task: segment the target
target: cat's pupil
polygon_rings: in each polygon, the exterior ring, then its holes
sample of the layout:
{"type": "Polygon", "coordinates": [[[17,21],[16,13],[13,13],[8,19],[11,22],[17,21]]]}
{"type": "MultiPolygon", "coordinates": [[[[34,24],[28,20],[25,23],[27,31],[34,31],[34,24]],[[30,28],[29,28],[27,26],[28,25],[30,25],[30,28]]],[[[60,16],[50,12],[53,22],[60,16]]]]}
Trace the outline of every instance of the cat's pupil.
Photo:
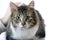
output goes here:
{"type": "Polygon", "coordinates": [[[29,17],[30,16],[27,16],[27,20],[29,17]]]}
{"type": "Polygon", "coordinates": [[[17,19],[19,19],[19,16],[17,16],[17,19]]]}

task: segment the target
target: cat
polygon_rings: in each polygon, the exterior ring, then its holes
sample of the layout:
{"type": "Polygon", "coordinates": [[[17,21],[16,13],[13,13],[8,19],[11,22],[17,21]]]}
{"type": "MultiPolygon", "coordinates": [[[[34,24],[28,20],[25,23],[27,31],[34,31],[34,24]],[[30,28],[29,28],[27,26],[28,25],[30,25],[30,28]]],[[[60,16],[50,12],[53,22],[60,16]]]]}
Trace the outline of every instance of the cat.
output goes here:
{"type": "Polygon", "coordinates": [[[34,8],[34,1],[32,1],[28,4],[30,5],[22,5],[19,7],[18,7],[12,2],[10,2],[10,6],[11,10],[12,13],[10,18],[9,19],[7,26],[6,35],[6,40],[20,40],[27,39],[25,40],[29,39],[33,39],[34,35],[35,36],[38,38],[44,38],[45,36],[45,26],[43,18],[42,18],[40,13],[34,8]]]}

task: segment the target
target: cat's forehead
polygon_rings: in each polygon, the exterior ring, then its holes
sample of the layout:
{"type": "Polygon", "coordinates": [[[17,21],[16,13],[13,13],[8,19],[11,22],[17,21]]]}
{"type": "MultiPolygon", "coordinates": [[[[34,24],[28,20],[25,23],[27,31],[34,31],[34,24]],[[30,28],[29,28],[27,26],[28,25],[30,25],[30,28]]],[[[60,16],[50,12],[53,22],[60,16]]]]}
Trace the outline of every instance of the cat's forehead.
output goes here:
{"type": "Polygon", "coordinates": [[[20,5],[22,6],[18,7],[18,11],[22,11],[20,12],[26,11],[30,11],[34,9],[35,8],[30,8],[29,6],[25,5],[20,5]]]}
{"type": "Polygon", "coordinates": [[[22,14],[26,16],[27,15],[31,15],[33,12],[33,8],[30,8],[30,7],[26,5],[21,5],[23,6],[18,7],[18,12],[19,10],[20,16],[22,14]]]}
{"type": "Polygon", "coordinates": [[[28,9],[28,7],[24,5],[25,6],[21,5],[23,6],[18,7],[18,12],[20,10],[22,12],[28,9]]]}

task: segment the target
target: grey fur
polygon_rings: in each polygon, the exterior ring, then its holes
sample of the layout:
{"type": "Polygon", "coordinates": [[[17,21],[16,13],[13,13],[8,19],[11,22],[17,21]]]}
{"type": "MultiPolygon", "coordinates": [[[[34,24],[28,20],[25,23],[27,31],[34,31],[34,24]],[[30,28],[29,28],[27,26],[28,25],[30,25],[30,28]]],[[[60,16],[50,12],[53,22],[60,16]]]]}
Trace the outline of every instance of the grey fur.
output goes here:
{"type": "Polygon", "coordinates": [[[40,13],[36,10],[35,10],[38,15],[39,19],[39,28],[35,36],[39,37],[40,38],[44,38],[45,36],[45,26],[43,18],[42,18],[40,13]]]}

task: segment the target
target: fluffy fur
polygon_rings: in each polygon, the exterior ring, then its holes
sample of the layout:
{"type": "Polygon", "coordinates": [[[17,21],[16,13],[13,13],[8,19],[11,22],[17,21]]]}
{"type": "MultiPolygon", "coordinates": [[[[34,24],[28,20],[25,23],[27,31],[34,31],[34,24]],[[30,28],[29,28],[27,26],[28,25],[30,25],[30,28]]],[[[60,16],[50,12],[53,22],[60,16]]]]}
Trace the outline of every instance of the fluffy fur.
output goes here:
{"type": "Polygon", "coordinates": [[[22,5],[19,7],[18,7],[13,3],[11,1],[10,5],[12,13],[11,17],[10,18],[8,23],[6,35],[7,35],[6,39],[9,40],[14,40],[27,39],[33,39],[34,35],[35,36],[39,38],[45,37],[45,29],[43,20],[40,14],[37,10],[34,9],[34,1],[30,1],[32,2],[28,5],[22,5]]]}

